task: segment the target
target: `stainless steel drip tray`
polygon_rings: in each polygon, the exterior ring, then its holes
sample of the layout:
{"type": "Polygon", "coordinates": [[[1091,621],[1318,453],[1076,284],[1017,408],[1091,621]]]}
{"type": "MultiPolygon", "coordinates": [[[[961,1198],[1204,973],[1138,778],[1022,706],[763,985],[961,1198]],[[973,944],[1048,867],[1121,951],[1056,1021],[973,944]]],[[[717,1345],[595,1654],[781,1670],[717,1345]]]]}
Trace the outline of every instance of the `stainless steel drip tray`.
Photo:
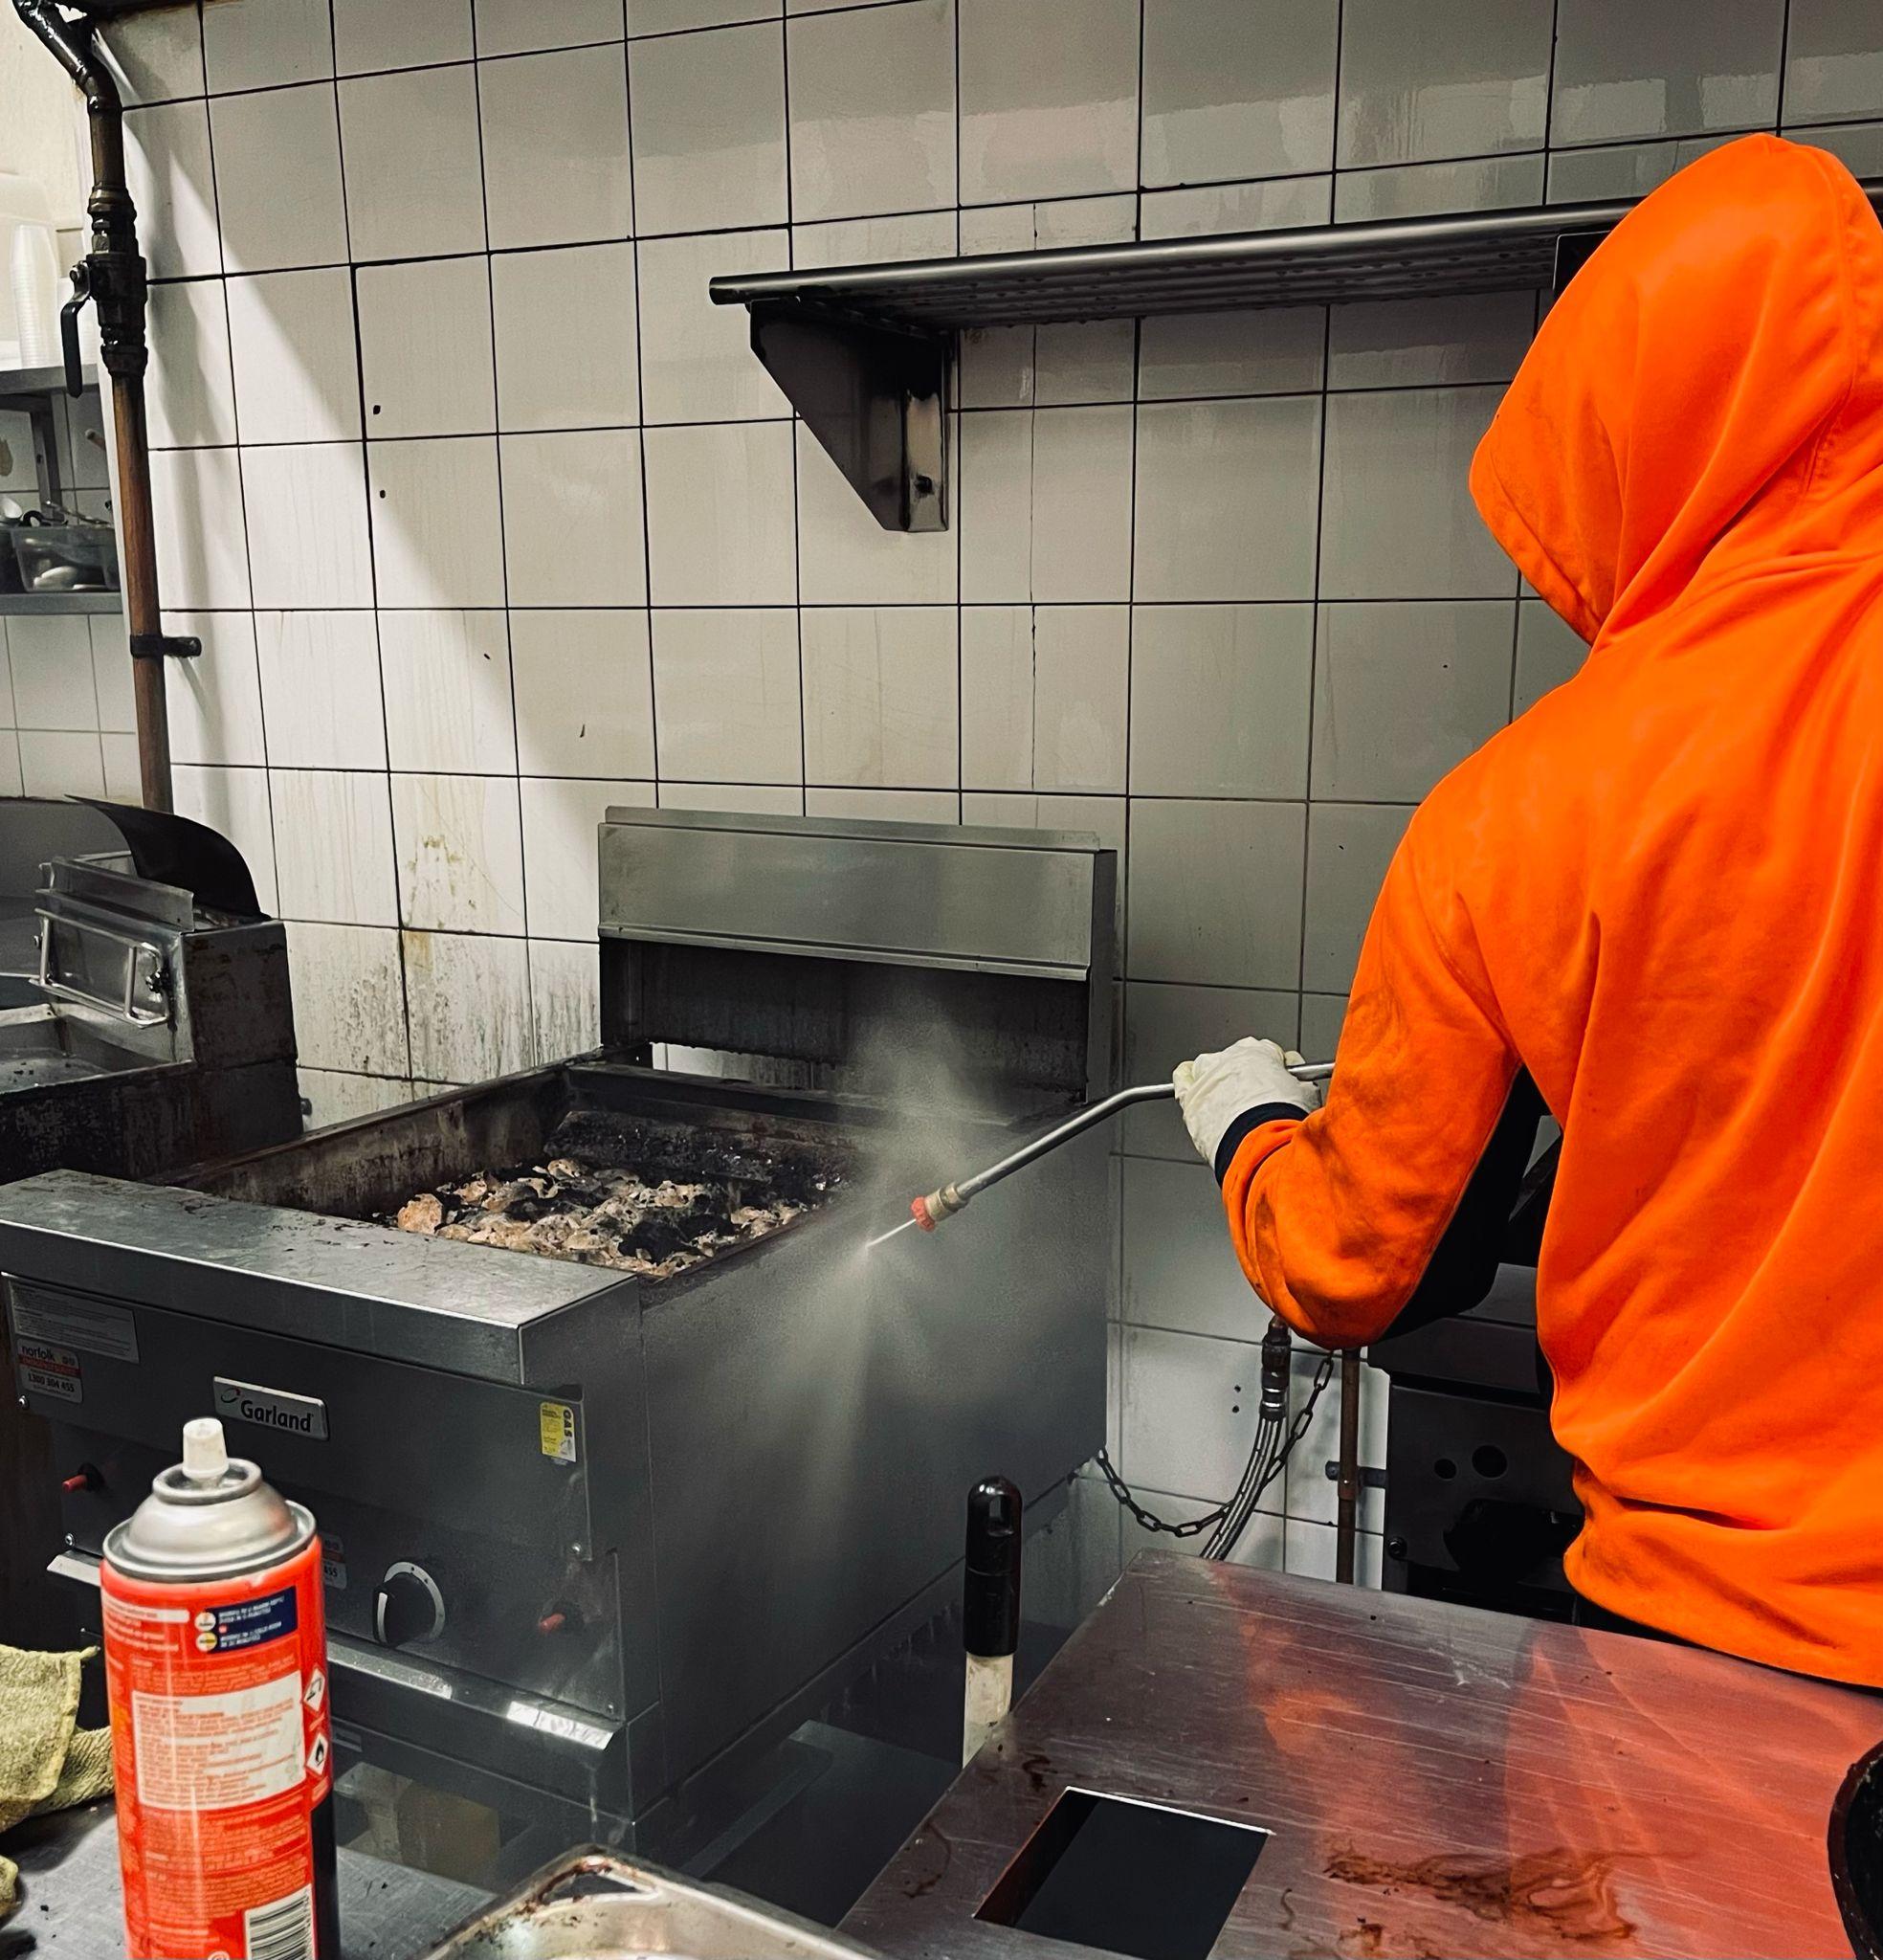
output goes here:
{"type": "Polygon", "coordinates": [[[68,1015],[48,1005],[0,1011],[0,1096],[43,1085],[92,1080],[148,1064],[147,1058],[95,1039],[68,1015]]]}
{"type": "Polygon", "coordinates": [[[630,1960],[630,1956],[694,1956],[694,1960],[856,1960],[872,1950],[724,1888],[696,1883],[652,1866],[634,1864],[598,1848],[569,1853],[528,1880],[515,1894],[489,1909],[435,1949],[430,1960],[563,1960],[563,1956],[586,1956],[586,1960],[630,1960]]]}

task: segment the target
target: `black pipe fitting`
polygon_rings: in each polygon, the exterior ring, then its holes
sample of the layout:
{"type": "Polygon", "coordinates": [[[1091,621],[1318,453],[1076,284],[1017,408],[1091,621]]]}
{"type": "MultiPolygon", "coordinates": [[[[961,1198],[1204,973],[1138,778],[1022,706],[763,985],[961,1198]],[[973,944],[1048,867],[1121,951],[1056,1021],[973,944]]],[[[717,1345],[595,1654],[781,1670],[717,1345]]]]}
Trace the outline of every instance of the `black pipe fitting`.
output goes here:
{"type": "Polygon", "coordinates": [[[73,274],[74,295],[61,315],[69,390],[78,393],[77,313],[89,301],[98,310],[102,366],[116,378],[141,377],[147,369],[147,270],[139,247],[136,208],[125,176],[122,97],[100,58],[90,20],[69,21],[55,0],[13,0],[18,16],[48,48],[85,97],[90,125],[94,183],[86,205],[91,227],[90,251],[73,274]]]}
{"type": "Polygon", "coordinates": [[[1261,1352],[1259,1414],[1265,1420],[1285,1421],[1288,1414],[1288,1397],[1292,1354],[1292,1341],[1287,1325],[1277,1316],[1273,1319],[1263,1340],[1261,1352]]]}
{"type": "Polygon", "coordinates": [[[969,1492],[964,1597],[964,1648],[970,1655],[986,1659],[1013,1655],[1018,1643],[1022,1548],[1022,1493],[1009,1480],[996,1476],[982,1481],[969,1492]]]}

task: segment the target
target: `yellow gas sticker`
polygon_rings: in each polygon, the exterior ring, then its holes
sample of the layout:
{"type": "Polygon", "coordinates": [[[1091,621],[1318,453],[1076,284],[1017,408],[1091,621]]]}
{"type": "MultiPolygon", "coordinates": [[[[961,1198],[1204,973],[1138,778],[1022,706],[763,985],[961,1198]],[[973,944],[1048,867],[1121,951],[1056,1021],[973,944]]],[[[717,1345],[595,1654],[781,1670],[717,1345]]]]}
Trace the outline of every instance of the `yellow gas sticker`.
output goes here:
{"type": "Polygon", "coordinates": [[[572,1464],[577,1460],[576,1411],[572,1405],[551,1401],[543,1401],[539,1404],[541,1454],[557,1462],[572,1464]]]}

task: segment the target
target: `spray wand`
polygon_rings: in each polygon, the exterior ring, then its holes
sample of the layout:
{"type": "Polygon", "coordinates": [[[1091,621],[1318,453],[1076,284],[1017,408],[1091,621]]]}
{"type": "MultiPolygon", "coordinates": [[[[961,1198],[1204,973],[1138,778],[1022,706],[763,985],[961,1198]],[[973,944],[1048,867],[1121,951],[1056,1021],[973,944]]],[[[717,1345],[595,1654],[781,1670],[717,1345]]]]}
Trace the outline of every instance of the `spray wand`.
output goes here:
{"type": "MultiPolygon", "coordinates": [[[[964,1210],[973,1197],[1087,1129],[1135,1104],[1175,1097],[1173,1082],[1165,1080],[1128,1087],[1080,1109],[1054,1127],[1027,1143],[991,1166],[911,1201],[911,1217],[869,1241],[870,1250],[913,1228],[931,1233],[942,1222],[964,1210]]],[[[1296,1063],[1289,1071],[1297,1080],[1318,1082],[1332,1076],[1333,1063],[1296,1063]]]]}

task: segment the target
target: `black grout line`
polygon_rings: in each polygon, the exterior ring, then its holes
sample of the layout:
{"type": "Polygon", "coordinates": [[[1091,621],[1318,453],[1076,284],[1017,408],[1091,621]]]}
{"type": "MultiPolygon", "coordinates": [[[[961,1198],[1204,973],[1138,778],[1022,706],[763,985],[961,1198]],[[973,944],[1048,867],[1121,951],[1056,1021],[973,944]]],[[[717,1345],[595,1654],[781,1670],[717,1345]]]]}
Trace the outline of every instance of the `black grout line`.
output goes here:
{"type": "MultiPolygon", "coordinates": [[[[1233,809],[1414,811],[1419,799],[1405,797],[1244,795],[1174,791],[1145,792],[1105,788],[1038,790],[970,783],[855,783],[796,778],[759,782],[741,777],[695,775],[660,778],[662,787],[693,786],[742,790],[805,790],[815,792],[964,796],[1025,800],[1030,803],[1089,803],[1207,806],[1233,809]]],[[[269,762],[188,765],[237,773],[266,768],[277,774],[432,780],[453,782],[580,784],[655,783],[652,775],[554,775],[537,771],[393,768],[371,766],[269,762]]],[[[87,731],[24,728],[23,733],[63,733],[87,731]]]]}
{"type": "MultiPolygon", "coordinates": [[[[1051,600],[804,601],[803,610],[814,612],[862,612],[1016,611],[1026,609],[1048,611],[1147,609],[1157,611],[1323,606],[1431,606],[1469,607],[1547,603],[1509,591],[1498,593],[1351,596],[1265,598],[1051,600]]],[[[443,602],[425,606],[363,606],[240,607],[189,605],[166,610],[241,618],[256,612],[338,613],[471,612],[677,613],[771,612],[789,610],[788,601],[659,604],[571,604],[491,606],[443,602]]]]}
{"type": "Polygon", "coordinates": [[[653,567],[650,493],[645,434],[646,399],[645,310],[639,236],[640,190],[634,165],[633,65],[629,56],[628,43],[624,40],[624,67],[628,96],[628,150],[635,235],[631,244],[635,295],[634,359],[637,413],[642,419],[642,432],[636,442],[639,465],[643,555],[643,584],[648,598],[647,657],[647,686],[651,775],[656,808],[660,801],[660,747],[656,653],[654,641],[652,595],[653,567]]]}
{"type": "MultiPolygon", "coordinates": [[[[368,424],[364,343],[360,325],[357,263],[348,263],[347,286],[361,437],[359,444],[368,546],[367,566],[374,605],[373,646],[379,683],[382,747],[387,759],[386,821],[390,851],[394,907],[399,936],[396,943],[407,1068],[409,1076],[413,1066],[412,1017],[404,941],[405,895],[401,888],[397,817],[392,793],[388,708],[383,650],[378,628],[378,533],[374,519],[372,476],[365,432],[368,424]]],[[[345,146],[340,136],[338,86],[335,82],[336,144],[341,179],[342,217],[351,254],[351,216],[346,194],[345,146]]],[[[331,33],[333,0],[329,0],[329,25],[331,33]]]]}
{"type": "MultiPolygon", "coordinates": [[[[498,510],[498,570],[503,596],[503,638],[510,692],[513,776],[517,782],[518,868],[524,937],[528,934],[529,900],[521,790],[521,729],[517,697],[514,650],[509,626],[508,536],[503,483],[502,442],[496,440],[495,483],[498,510]]],[[[481,68],[473,93],[483,232],[487,245],[490,238],[489,187],[482,117],[481,68]]],[[[497,391],[498,326],[494,274],[488,252],[484,256],[484,274],[492,360],[492,405],[494,418],[500,419],[497,391]]],[[[532,1058],[537,1049],[537,1026],[532,976],[526,960],[524,973],[524,1007],[532,1058]]],[[[476,54],[477,30],[475,3],[472,11],[473,49],[476,54]]],[[[626,89],[624,74],[624,126],[626,119],[626,89]]]]}
{"type": "MultiPolygon", "coordinates": [[[[1306,735],[1307,787],[1311,798],[1314,787],[1315,707],[1321,653],[1321,588],[1326,522],[1326,483],[1330,423],[1333,312],[1331,307],[1324,310],[1320,375],[1320,416],[1317,461],[1313,612],[1310,636],[1306,735]]],[[[1309,812],[1304,808],[1302,822],[1302,850],[1297,939],[1297,969],[1296,993],[1296,1037],[1298,1042],[1306,984],[1310,902],[1311,825],[1309,812]]],[[[1336,60],[1334,91],[1338,156],[1340,86],[1344,49],[1344,0],[1338,0],[1336,23],[1336,60]]]]}
{"type": "MultiPolygon", "coordinates": [[[[1131,916],[1129,867],[1132,822],[1130,796],[1135,693],[1136,614],[1128,611],[1126,624],[1125,692],[1123,724],[1124,827],[1125,845],[1116,868],[1119,883],[1115,909],[1116,947],[1112,971],[1121,977],[1126,969],[1131,916]]],[[[1138,540],[1138,488],[1141,418],[1135,401],[1141,388],[1143,322],[1133,322],[1131,359],[1132,412],[1127,501],[1126,605],[1135,608],[1138,540]]],[[[1139,11],[1135,178],[1141,187],[1144,171],[1143,81],[1149,5],[1141,0],[1139,11]]],[[[1114,1031],[1119,1052],[1114,1058],[1120,1069],[1130,1045],[1130,1014],[1128,997],[1120,991],[1114,1031]]],[[[1120,1211],[1109,1255],[1113,1261],[1113,1294],[1122,1303],[1122,1219],[1120,1211]]],[[[1138,198],[1134,230],[1141,233],[1141,189],[1138,198]]]]}
{"type": "Polygon", "coordinates": [[[1785,126],[1784,105],[1788,80],[1788,56],[1792,0],[1784,0],[1782,15],[1781,40],[1777,75],[1777,93],[1775,108],[1775,127],[1782,129],[1785,126]]]}
{"type": "MultiPolygon", "coordinates": [[[[954,596],[956,661],[956,779],[958,786],[966,783],[966,703],[964,611],[963,602],[964,531],[961,509],[963,428],[958,408],[962,390],[961,336],[954,335],[943,378],[945,390],[942,426],[944,478],[942,487],[947,505],[947,520],[954,536],[954,596]]],[[[956,209],[954,214],[955,252],[960,256],[962,235],[961,185],[962,122],[962,90],[961,16],[964,0],[953,0],[953,146],[956,209]]],[[[964,791],[958,800],[959,821],[967,822],[964,791]]]]}
{"type": "MultiPolygon", "coordinates": [[[[795,643],[798,666],[797,680],[800,785],[808,785],[809,771],[802,592],[803,535],[797,419],[795,413],[791,416],[790,456],[790,526],[795,643]]],[[[781,11],[778,28],[783,102],[784,181],[786,199],[786,250],[788,262],[795,261],[795,242],[791,228],[795,206],[789,49],[791,36],[781,11]]],[[[801,807],[808,814],[808,794],[801,789],[801,807]]]]}
{"type": "Polygon", "coordinates": [[[1561,0],[1552,0],[1549,44],[1546,68],[1542,149],[1545,160],[1544,196],[1546,201],[1549,194],[1551,142],[1554,117],[1556,56],[1561,28],[1561,0]]]}
{"type": "MultiPolygon", "coordinates": [[[[1500,379],[1423,381],[1190,395],[1118,396],[1088,400],[954,406],[953,413],[975,416],[1076,412],[1103,409],[1189,406],[1227,406],[1244,403],[1319,399],[1322,395],[1356,396],[1451,394],[1507,389],[1510,377],[1500,379]]],[[[717,418],[438,431],[392,435],[335,436],[290,440],[151,446],[153,453],[195,453],[213,450],[330,447],[361,439],[371,444],[508,439],[519,437],[695,429],[718,429],[795,424],[799,418],[788,413],[717,418]]],[[[342,272],[377,269],[372,264],[352,268],[341,266],[319,269],[342,272]]]]}
{"type": "MultiPolygon", "coordinates": [[[[234,374],[234,341],[228,304],[227,280],[223,280],[223,320],[231,355],[230,413],[236,439],[235,499],[241,515],[243,566],[251,605],[243,610],[249,619],[255,651],[256,705],[264,768],[263,791],[268,814],[271,884],[277,910],[280,903],[280,857],[274,798],[274,784],[269,763],[267,696],[262,680],[259,636],[254,633],[255,608],[255,578],[248,520],[246,479],[240,465],[240,409],[234,374]]],[[[216,232],[218,263],[224,260],[220,196],[216,177],[213,124],[205,107],[205,136],[209,153],[211,211],[216,232]]],[[[197,4],[199,35],[201,29],[201,3],[197,4]]]]}

